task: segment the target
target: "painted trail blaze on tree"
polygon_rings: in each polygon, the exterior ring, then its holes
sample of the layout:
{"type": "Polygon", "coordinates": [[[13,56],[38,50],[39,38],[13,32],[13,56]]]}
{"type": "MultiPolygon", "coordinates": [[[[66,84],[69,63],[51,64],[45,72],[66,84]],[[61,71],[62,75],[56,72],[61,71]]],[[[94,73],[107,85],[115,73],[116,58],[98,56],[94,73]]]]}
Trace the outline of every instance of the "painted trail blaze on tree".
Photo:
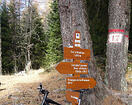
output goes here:
{"type": "Polygon", "coordinates": [[[121,43],[123,40],[124,30],[122,29],[110,29],[109,32],[108,42],[111,43],[121,43]]]}
{"type": "Polygon", "coordinates": [[[125,74],[127,65],[127,61],[128,43],[128,38],[125,37],[126,34],[128,34],[129,26],[128,24],[129,20],[129,13],[130,9],[128,9],[129,7],[129,0],[110,0],[109,3],[109,32],[107,44],[107,62],[106,67],[107,71],[106,76],[108,81],[107,82],[110,88],[117,90],[125,90],[127,86],[127,85],[125,78],[125,74]]]}

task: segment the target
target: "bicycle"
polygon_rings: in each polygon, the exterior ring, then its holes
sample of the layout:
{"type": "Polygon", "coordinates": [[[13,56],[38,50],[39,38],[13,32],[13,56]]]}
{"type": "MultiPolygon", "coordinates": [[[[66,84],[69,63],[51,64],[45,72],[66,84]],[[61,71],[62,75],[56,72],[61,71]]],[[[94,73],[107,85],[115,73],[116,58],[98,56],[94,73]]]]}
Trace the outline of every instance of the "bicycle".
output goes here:
{"type": "Polygon", "coordinates": [[[38,92],[43,95],[43,99],[41,105],[50,105],[50,102],[52,105],[56,104],[54,105],[62,105],[48,98],[49,91],[44,89],[43,88],[42,84],[41,82],[38,88],[36,88],[40,91],[38,92]]]}

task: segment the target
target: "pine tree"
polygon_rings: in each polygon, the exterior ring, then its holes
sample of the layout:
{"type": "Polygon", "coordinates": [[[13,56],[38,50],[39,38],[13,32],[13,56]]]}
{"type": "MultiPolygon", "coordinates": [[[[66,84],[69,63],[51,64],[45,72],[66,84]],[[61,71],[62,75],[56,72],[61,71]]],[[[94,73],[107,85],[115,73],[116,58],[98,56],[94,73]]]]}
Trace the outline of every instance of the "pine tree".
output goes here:
{"type": "Polygon", "coordinates": [[[18,63],[18,56],[20,52],[19,52],[17,47],[18,45],[18,40],[17,39],[20,33],[19,29],[20,30],[19,18],[20,19],[19,13],[19,9],[18,2],[15,0],[10,0],[10,4],[8,5],[9,9],[9,14],[10,18],[9,22],[10,20],[10,26],[12,38],[12,44],[13,56],[12,54],[13,58],[13,61],[14,65],[13,63],[14,68],[14,72],[18,72],[18,65],[20,65],[16,63],[18,63]]]}
{"type": "Polygon", "coordinates": [[[46,45],[45,41],[45,37],[42,21],[42,17],[41,19],[37,9],[37,5],[33,4],[32,4],[30,8],[26,8],[23,13],[22,18],[22,37],[20,38],[21,42],[20,41],[21,45],[22,48],[20,49],[23,49],[23,54],[25,55],[24,59],[25,57],[25,64],[27,60],[26,59],[28,58],[27,51],[28,47],[30,47],[30,54],[31,58],[32,66],[33,69],[37,69],[41,67],[43,63],[42,63],[44,60],[46,45]],[[32,11],[31,18],[32,22],[31,28],[30,26],[29,21],[30,21],[28,17],[29,16],[28,13],[29,9],[33,10],[32,11]],[[30,37],[30,44],[28,44],[29,42],[29,35],[30,37]],[[30,31],[30,27],[31,29],[30,31]],[[31,33],[29,32],[31,31],[31,33]]]}
{"type": "Polygon", "coordinates": [[[33,17],[32,15],[32,20],[33,24],[32,22],[32,27],[34,30],[32,34],[31,42],[33,45],[31,51],[31,55],[32,65],[33,69],[37,69],[41,67],[43,64],[45,53],[46,46],[46,42],[45,37],[44,30],[42,22],[42,17],[41,19],[39,13],[38,15],[37,6],[36,8],[34,4],[33,6],[32,8],[33,12],[32,10],[33,17]]]}
{"type": "Polygon", "coordinates": [[[60,28],[60,22],[58,8],[58,2],[59,1],[55,0],[51,3],[51,10],[47,18],[48,18],[47,23],[48,21],[48,31],[46,33],[48,41],[47,42],[46,58],[45,62],[46,66],[47,67],[52,66],[50,65],[57,63],[55,62],[59,62],[62,58],[62,44],[61,44],[62,42],[60,28]]]}
{"type": "MultiPolygon", "coordinates": [[[[2,75],[2,59],[1,54],[2,56],[1,45],[1,11],[2,11],[0,6],[0,75],[2,75]]],[[[1,2],[0,0],[0,4],[1,6],[1,2]]]]}
{"type": "Polygon", "coordinates": [[[24,69],[27,71],[29,71],[31,68],[31,51],[32,45],[31,41],[32,33],[34,30],[32,28],[32,15],[33,17],[32,10],[32,2],[29,0],[27,1],[29,2],[24,2],[27,4],[25,4],[26,6],[24,10],[23,11],[21,22],[21,36],[19,38],[20,48],[22,52],[22,54],[24,61],[24,65],[25,65],[24,69]]]}
{"type": "Polygon", "coordinates": [[[12,39],[10,27],[9,20],[9,14],[8,9],[6,5],[6,2],[4,2],[2,6],[1,21],[1,32],[2,38],[1,36],[2,40],[2,62],[3,74],[7,73],[11,73],[13,69],[13,62],[12,60],[13,58],[12,53],[13,55],[12,44],[12,39]]]}

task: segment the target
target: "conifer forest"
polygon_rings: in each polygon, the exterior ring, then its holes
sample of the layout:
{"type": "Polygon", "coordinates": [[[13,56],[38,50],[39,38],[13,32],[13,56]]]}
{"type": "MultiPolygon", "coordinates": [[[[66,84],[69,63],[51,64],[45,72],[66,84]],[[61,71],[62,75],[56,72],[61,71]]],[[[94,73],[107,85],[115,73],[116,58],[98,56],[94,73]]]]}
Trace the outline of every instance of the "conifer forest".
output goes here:
{"type": "Polygon", "coordinates": [[[40,14],[37,3],[36,3],[31,0],[8,0],[11,2],[4,1],[2,2],[1,7],[1,36],[1,54],[2,74],[10,74],[21,71],[30,69],[31,68],[36,69],[42,67],[46,68],[58,62],[62,59],[62,42],[60,30],[59,15],[59,14],[56,2],[53,2],[50,7],[51,7],[51,11],[50,11],[44,15],[46,16],[43,17],[44,14],[40,14]],[[29,68],[27,68],[26,69],[27,65],[29,68]]]}

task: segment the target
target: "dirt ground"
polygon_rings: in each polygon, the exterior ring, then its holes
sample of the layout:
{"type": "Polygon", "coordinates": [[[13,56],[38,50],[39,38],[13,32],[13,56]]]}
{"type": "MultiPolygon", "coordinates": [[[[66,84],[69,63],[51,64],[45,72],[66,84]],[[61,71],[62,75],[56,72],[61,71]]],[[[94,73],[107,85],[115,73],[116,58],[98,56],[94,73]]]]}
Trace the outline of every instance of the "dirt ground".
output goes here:
{"type": "Polygon", "coordinates": [[[0,89],[0,105],[40,105],[41,103],[39,96],[40,96],[38,91],[37,88],[39,86],[40,82],[42,83],[44,88],[48,90],[50,92],[49,97],[50,98],[54,100],[63,105],[66,105],[67,103],[65,97],[65,80],[64,76],[55,71],[50,73],[43,73],[43,71],[39,70],[37,71],[33,71],[27,74],[28,75],[24,75],[6,76],[0,76],[0,80],[1,84],[0,89]]]}
{"type": "MultiPolygon", "coordinates": [[[[71,105],[66,101],[65,94],[65,77],[67,76],[59,74],[56,70],[55,70],[49,73],[44,73],[42,69],[34,71],[32,71],[28,73],[29,74],[23,73],[19,74],[10,76],[0,76],[0,105],[41,105],[40,96],[38,91],[37,88],[38,87],[40,83],[42,83],[44,88],[48,90],[50,92],[49,97],[50,98],[54,100],[63,105],[71,105]]],[[[132,72],[130,71],[126,74],[126,78],[129,84],[128,89],[131,93],[132,92],[132,88],[131,84],[132,82],[132,72]]],[[[104,102],[105,104],[103,105],[125,105],[123,104],[117,104],[118,102],[115,104],[111,104],[111,99],[112,101],[113,99],[110,97],[107,98],[109,99],[105,99],[104,102]],[[109,102],[110,104],[108,104],[109,102]]],[[[112,102],[116,103],[114,101],[112,102]]]]}

